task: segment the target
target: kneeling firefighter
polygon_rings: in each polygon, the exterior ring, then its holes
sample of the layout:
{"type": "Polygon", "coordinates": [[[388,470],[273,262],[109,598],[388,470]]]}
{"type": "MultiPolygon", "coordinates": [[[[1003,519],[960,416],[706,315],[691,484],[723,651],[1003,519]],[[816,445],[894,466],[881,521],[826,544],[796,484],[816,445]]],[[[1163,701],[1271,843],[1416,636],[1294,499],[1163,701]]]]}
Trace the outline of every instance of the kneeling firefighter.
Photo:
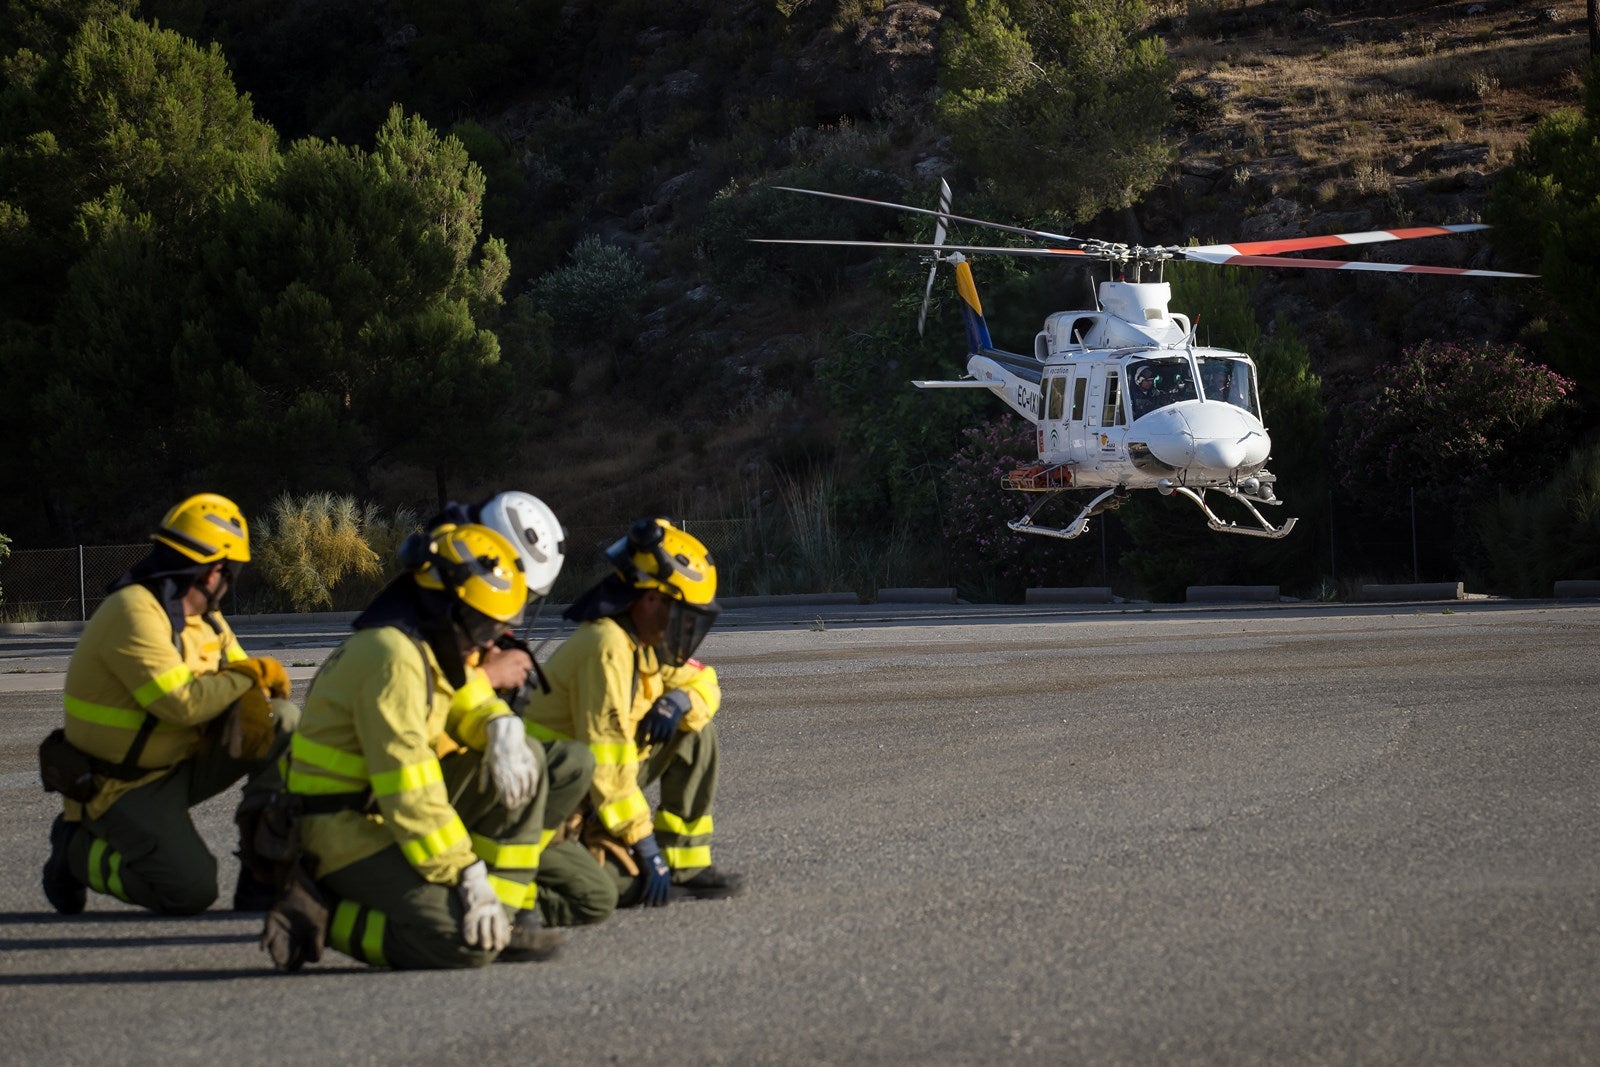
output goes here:
{"type": "MultiPolygon", "coordinates": [[[[150,553],[115,582],[86,625],[69,663],[64,683],[65,723],[39,749],[45,788],[64,794],[64,811],[50,830],[51,853],[43,871],[43,892],[58,913],[78,914],[86,904],[88,888],[164,914],[194,914],[209,908],[217,896],[217,863],[189,817],[189,809],[246,778],[245,797],[267,793],[277,786],[277,760],[299,711],[287,700],[291,683],[277,659],[247,656],[218,609],[240,566],[250,560],[247,522],[234,502],[215,493],[190,496],[168,511],[153,534],[150,553]]],[[[271,902],[271,891],[241,871],[234,909],[264,911],[271,902]]]]}
{"type": "Polygon", "coordinates": [[[400,552],[407,569],[354,622],[355,632],[327,659],[314,680],[289,751],[286,800],[297,813],[302,860],[268,919],[262,942],[281,971],[320,957],[322,938],[345,955],[373,965],[409,968],[477,967],[494,959],[544,959],[555,952],[561,935],[539,928],[531,887],[539,862],[545,802],[542,756],[496,689],[516,686],[532,666],[526,651],[495,648],[495,639],[521,618],[528,592],[518,553],[501,535],[479,524],[444,524],[408,541],[400,552]],[[446,734],[462,747],[440,760],[434,746],[446,734]]]}
{"type": "Polygon", "coordinates": [[[580,624],[542,668],[549,687],[530,695],[524,714],[530,734],[545,742],[575,739],[587,743],[596,763],[584,840],[616,880],[620,906],[660,906],[677,897],[724,898],[740,891],[742,876],[718,869],[710,861],[719,746],[713,721],[721,696],[715,669],[692,657],[721,610],[715,600],[717,570],[701,541],[663,519],[643,519],[605,551],[613,572],[569,606],[565,617],[580,624]],[[642,788],[660,780],[660,806],[653,814],[642,788]]]}
{"type": "MultiPolygon", "coordinates": [[[[596,762],[587,744],[576,740],[546,738],[537,742],[545,753],[547,793],[539,870],[531,894],[544,925],[552,927],[592,924],[611,916],[617,905],[617,883],[580,842],[581,818],[579,811],[590,791],[596,762]]],[[[477,522],[503,535],[519,553],[529,590],[529,612],[535,617],[558,577],[565,559],[565,532],[553,511],[540,498],[521,491],[507,491],[471,507],[452,502],[429,524],[477,522]]],[[[517,687],[498,690],[514,712],[521,715],[533,693],[548,691],[549,685],[535,659],[517,687]]],[[[532,658],[535,651],[525,640],[508,630],[496,640],[497,647],[522,649],[532,658]]],[[[439,747],[442,756],[456,746],[445,737],[439,747]]]]}
{"type": "MultiPolygon", "coordinates": [[[[617,883],[580,842],[581,810],[592,786],[596,761],[588,745],[580,741],[545,737],[535,740],[544,751],[547,769],[547,791],[542,852],[536,882],[538,911],[546,927],[592,924],[611,916],[618,903],[617,883]]],[[[505,536],[522,557],[531,601],[543,602],[559,575],[565,559],[565,532],[553,511],[541,499],[524,492],[511,491],[498,494],[471,511],[471,517],[505,536]]],[[[536,660],[518,688],[502,692],[515,713],[522,714],[533,694],[549,692],[549,684],[536,660]]],[[[532,657],[533,649],[510,632],[500,639],[501,646],[522,648],[532,657]]]]}

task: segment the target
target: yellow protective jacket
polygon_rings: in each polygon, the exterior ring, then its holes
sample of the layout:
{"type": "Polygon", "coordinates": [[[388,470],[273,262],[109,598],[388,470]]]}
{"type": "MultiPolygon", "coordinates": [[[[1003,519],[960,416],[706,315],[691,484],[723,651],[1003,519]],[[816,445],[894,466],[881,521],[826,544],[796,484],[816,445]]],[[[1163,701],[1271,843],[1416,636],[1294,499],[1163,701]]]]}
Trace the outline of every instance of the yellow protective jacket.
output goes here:
{"type": "Polygon", "coordinates": [[[135,764],[151,773],[131,780],[97,776],[100,793],[86,805],[66,800],[67,818],[99,818],[119,797],[165,773],[203,745],[201,728],[221,714],[253,684],[247,674],[219,670],[223,663],[248,658],[219,612],[208,617],[191,615],[175,643],[171,621],[159,598],[143,585],[132,584],[111,593],[90,618],[70,660],[64,682],[65,734],[68,741],[89,755],[118,765],[124,761],[147,717],[157,721],[135,764]]]}
{"type": "Polygon", "coordinates": [[[529,734],[542,741],[576,739],[588,744],[597,762],[590,797],[601,822],[619,840],[629,846],[653,832],[650,808],[639,784],[639,765],[650,753],[636,741],[640,722],[658,698],[673,689],[684,689],[692,704],[680,722],[680,728],[697,732],[712,719],[720,705],[720,689],[714,668],[692,659],[682,667],[661,666],[652,648],[640,646],[631,632],[612,617],[581,623],[542,667],[551,692],[536,691],[523,713],[529,734]]]}
{"type": "Polygon", "coordinates": [[[446,679],[431,648],[392,626],[359,630],[327,659],[312,682],[297,730],[291,739],[286,779],[289,792],[315,797],[372,795],[377,811],[346,810],[305,816],[302,825],[304,847],[317,860],[316,877],[323,877],[395,844],[427,882],[454,886],[462,870],[476,861],[472,838],[449,800],[435,746],[442,733],[476,751],[485,748],[488,721],[512,713],[480,669],[470,668],[467,683],[457,691],[446,679]]]}

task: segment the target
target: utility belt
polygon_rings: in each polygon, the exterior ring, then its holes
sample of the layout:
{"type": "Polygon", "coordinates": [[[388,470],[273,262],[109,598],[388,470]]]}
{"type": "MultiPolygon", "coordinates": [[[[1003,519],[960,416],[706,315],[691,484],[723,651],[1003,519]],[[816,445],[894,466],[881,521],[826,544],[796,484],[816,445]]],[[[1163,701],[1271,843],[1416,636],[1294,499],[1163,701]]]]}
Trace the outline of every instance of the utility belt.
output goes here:
{"type": "Polygon", "coordinates": [[[95,780],[97,776],[125,781],[134,781],[168,768],[140,767],[137,761],[156,725],[155,716],[147,715],[122,763],[114,763],[86,753],[68,741],[62,728],[52,731],[39,746],[40,775],[45,791],[58,793],[80,803],[89,803],[99,794],[100,787],[95,780]]]}

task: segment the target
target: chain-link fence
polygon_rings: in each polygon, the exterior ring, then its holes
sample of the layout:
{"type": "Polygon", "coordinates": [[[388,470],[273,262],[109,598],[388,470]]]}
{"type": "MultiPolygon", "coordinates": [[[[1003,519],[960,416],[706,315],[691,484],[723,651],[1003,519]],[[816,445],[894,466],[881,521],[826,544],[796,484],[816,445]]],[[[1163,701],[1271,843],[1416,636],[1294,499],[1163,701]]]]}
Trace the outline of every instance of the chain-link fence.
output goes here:
{"type": "MultiPolygon", "coordinates": [[[[15,550],[0,565],[0,621],[67,621],[87,619],[106,597],[106,586],[149,552],[150,543],[15,550]]],[[[568,603],[606,573],[602,551],[626,530],[613,525],[568,528],[566,564],[549,598],[554,603],[568,603]]],[[[716,559],[742,543],[743,520],[673,520],[703,541],[716,559]]],[[[264,576],[258,567],[246,566],[225,610],[262,610],[264,576]]]]}
{"type": "Polygon", "coordinates": [[[139,544],[24,550],[14,550],[0,565],[0,615],[11,621],[86,620],[105,597],[106,586],[149,552],[151,544],[147,541],[139,544]]]}

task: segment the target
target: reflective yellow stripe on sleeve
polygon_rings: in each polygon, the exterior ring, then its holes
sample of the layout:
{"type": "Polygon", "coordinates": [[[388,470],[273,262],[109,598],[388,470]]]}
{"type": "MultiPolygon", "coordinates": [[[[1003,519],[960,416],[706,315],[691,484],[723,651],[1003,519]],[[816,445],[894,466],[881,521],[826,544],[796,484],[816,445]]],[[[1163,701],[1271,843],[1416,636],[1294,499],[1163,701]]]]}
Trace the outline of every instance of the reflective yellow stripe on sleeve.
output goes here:
{"type": "Polygon", "coordinates": [[[589,747],[595,758],[597,766],[622,765],[639,762],[638,746],[632,742],[606,743],[590,742],[589,747]]]}
{"type": "Polygon", "coordinates": [[[670,812],[659,809],[654,815],[653,826],[655,830],[674,833],[687,837],[709,835],[714,831],[713,818],[709,814],[689,822],[670,812]]]}
{"type": "Polygon", "coordinates": [[[598,813],[604,825],[614,833],[622,826],[635,819],[649,814],[649,806],[642,792],[636,789],[619,799],[601,807],[598,813]]]}
{"type": "Polygon", "coordinates": [[[157,675],[134,691],[134,697],[142,707],[147,708],[157,700],[183,687],[193,680],[193,671],[185,664],[181,664],[157,675]]]}
{"type": "Polygon", "coordinates": [[[229,644],[225,651],[225,660],[230,663],[237,662],[250,658],[247,652],[242,649],[236,641],[229,644]]]}
{"type": "Polygon", "coordinates": [[[430,757],[422,761],[372,775],[370,781],[373,795],[378,797],[389,796],[443,782],[442,770],[437,758],[430,757]]]}
{"type": "Polygon", "coordinates": [[[469,841],[469,834],[458,816],[453,816],[447,823],[433,832],[411,839],[400,844],[401,851],[413,866],[417,866],[460,845],[469,841]]]}

